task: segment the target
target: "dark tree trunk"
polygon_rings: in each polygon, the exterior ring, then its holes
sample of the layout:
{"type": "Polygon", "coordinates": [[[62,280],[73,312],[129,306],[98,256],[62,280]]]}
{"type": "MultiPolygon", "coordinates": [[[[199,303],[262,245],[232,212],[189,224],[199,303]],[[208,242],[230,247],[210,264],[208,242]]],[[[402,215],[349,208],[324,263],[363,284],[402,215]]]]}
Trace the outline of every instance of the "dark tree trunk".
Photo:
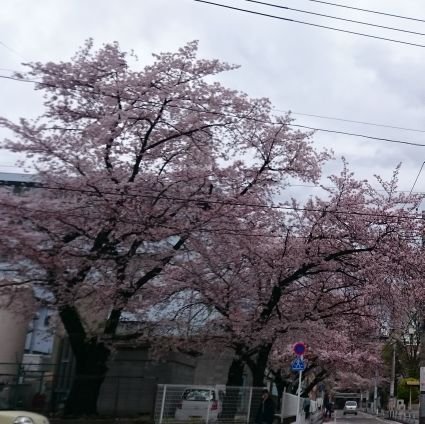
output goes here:
{"type": "Polygon", "coordinates": [[[221,415],[221,420],[228,422],[234,421],[238,403],[238,397],[240,396],[240,392],[239,387],[243,385],[244,363],[241,358],[236,358],[236,356],[233,360],[228,372],[228,376],[226,384],[226,391],[223,403],[223,407],[221,415]]]}
{"type": "Polygon", "coordinates": [[[284,390],[287,385],[287,383],[282,377],[281,371],[280,370],[275,374],[275,378],[274,381],[277,389],[278,395],[278,410],[280,411],[282,406],[282,402],[284,390]]]}
{"type": "Polygon", "coordinates": [[[66,401],[64,414],[69,416],[92,415],[97,414],[97,402],[101,386],[104,380],[107,369],[106,364],[110,354],[109,350],[104,344],[93,341],[85,343],[84,348],[85,354],[76,356],[76,374],[74,378],[70,393],[66,401]]]}
{"type": "Polygon", "coordinates": [[[264,382],[265,374],[271,349],[272,348],[272,344],[261,345],[256,357],[252,360],[248,360],[248,365],[251,371],[253,379],[253,387],[264,387],[264,382]]]}
{"type": "Polygon", "coordinates": [[[70,343],[75,359],[76,364],[75,369],[75,375],[70,392],[65,404],[65,415],[93,415],[97,413],[97,401],[100,389],[105,377],[110,350],[102,343],[93,338],[88,338],[77,310],[72,306],[65,306],[60,309],[59,314],[62,322],[68,335],[70,343]]]}
{"type": "Polygon", "coordinates": [[[229,369],[227,381],[226,386],[242,386],[243,384],[244,362],[239,358],[234,358],[231,365],[229,369]]]}

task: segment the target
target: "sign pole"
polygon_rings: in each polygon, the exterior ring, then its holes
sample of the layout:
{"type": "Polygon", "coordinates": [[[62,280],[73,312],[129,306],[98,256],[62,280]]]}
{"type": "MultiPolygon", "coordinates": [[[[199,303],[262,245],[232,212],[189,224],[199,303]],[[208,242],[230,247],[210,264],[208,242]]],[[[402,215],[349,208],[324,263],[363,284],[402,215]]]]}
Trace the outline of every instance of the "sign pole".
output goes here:
{"type": "MultiPolygon", "coordinates": [[[[297,404],[297,408],[296,423],[299,424],[301,423],[300,411],[301,403],[301,393],[302,375],[303,371],[301,370],[300,369],[299,374],[298,391],[297,404]]],[[[302,360],[302,355],[301,358],[302,360]]]]}
{"type": "Polygon", "coordinates": [[[301,395],[302,375],[305,365],[303,358],[304,353],[306,348],[304,343],[298,341],[293,347],[293,352],[297,355],[296,359],[292,362],[292,371],[298,371],[299,375],[298,388],[297,404],[296,419],[296,424],[301,424],[301,395]]]}

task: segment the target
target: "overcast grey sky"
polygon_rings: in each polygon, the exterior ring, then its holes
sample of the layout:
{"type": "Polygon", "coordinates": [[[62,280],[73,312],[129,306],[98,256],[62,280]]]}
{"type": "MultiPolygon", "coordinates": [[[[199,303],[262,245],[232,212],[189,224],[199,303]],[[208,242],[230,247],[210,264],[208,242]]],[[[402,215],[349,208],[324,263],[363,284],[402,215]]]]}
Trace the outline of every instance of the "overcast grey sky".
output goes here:
{"type": "MultiPolygon", "coordinates": [[[[253,96],[270,97],[276,108],[300,113],[322,115],[425,130],[425,86],[422,79],[425,74],[425,48],[409,46],[340,33],[219,8],[189,0],[127,0],[122,2],[107,0],[13,0],[3,3],[0,19],[0,75],[10,75],[10,70],[22,70],[21,61],[67,60],[87,38],[93,37],[96,44],[118,40],[123,49],[135,51],[142,64],[150,61],[152,52],[171,51],[194,39],[200,40],[200,56],[241,64],[241,68],[224,76],[223,81],[233,88],[242,90],[253,96]]],[[[401,174],[401,189],[409,190],[425,157],[425,148],[367,140],[328,133],[318,132],[314,137],[318,146],[332,147],[337,157],[345,156],[358,177],[372,179],[376,173],[388,178],[399,161],[403,162],[401,174]]],[[[220,3],[306,21],[425,45],[425,36],[413,35],[335,21],[308,15],[251,4],[243,0],[215,0],[220,3]]],[[[23,116],[34,117],[41,112],[41,99],[30,84],[0,79],[1,98],[0,115],[13,119],[23,116]]],[[[425,23],[392,18],[318,4],[307,0],[268,0],[276,4],[425,33],[425,23]]],[[[425,133],[400,130],[294,115],[298,124],[415,142],[425,144],[425,133]]],[[[334,0],[334,2],[391,13],[425,19],[425,3],[421,0],[334,0]]],[[[13,156],[1,152],[0,171],[16,171],[13,156]]],[[[425,171],[415,189],[425,191],[425,171]]],[[[327,172],[339,169],[340,162],[328,165],[327,172]]]]}

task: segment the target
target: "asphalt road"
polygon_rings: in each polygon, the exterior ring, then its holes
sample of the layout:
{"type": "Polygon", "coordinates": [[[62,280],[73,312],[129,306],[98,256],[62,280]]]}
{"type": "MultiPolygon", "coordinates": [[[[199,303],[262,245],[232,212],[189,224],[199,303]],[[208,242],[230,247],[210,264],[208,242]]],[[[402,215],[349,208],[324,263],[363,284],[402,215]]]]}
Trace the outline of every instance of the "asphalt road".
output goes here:
{"type": "Polygon", "coordinates": [[[346,415],[344,416],[342,410],[336,410],[336,417],[334,416],[331,420],[327,419],[324,423],[329,424],[374,424],[388,424],[389,421],[379,418],[373,416],[362,412],[358,412],[358,415],[346,415]]]}

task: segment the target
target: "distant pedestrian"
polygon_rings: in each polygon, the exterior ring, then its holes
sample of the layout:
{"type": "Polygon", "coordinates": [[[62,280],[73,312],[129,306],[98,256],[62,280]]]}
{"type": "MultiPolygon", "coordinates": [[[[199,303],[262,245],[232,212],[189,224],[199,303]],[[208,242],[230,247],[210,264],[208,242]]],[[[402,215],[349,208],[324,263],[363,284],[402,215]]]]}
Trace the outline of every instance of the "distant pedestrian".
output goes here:
{"type": "Polygon", "coordinates": [[[331,418],[332,414],[332,402],[329,401],[325,407],[326,411],[325,413],[325,417],[327,417],[331,418]]]}
{"type": "Polygon", "coordinates": [[[330,419],[332,415],[332,404],[329,398],[328,394],[326,394],[324,398],[324,402],[325,414],[325,418],[329,417],[330,419]]]}
{"type": "Polygon", "coordinates": [[[307,398],[305,400],[304,398],[303,408],[305,415],[305,419],[308,419],[310,415],[310,400],[311,399],[307,398]]]}
{"type": "Polygon", "coordinates": [[[258,410],[256,417],[255,424],[272,424],[273,422],[275,411],[275,406],[273,401],[268,390],[263,390],[261,404],[258,410]]]}

